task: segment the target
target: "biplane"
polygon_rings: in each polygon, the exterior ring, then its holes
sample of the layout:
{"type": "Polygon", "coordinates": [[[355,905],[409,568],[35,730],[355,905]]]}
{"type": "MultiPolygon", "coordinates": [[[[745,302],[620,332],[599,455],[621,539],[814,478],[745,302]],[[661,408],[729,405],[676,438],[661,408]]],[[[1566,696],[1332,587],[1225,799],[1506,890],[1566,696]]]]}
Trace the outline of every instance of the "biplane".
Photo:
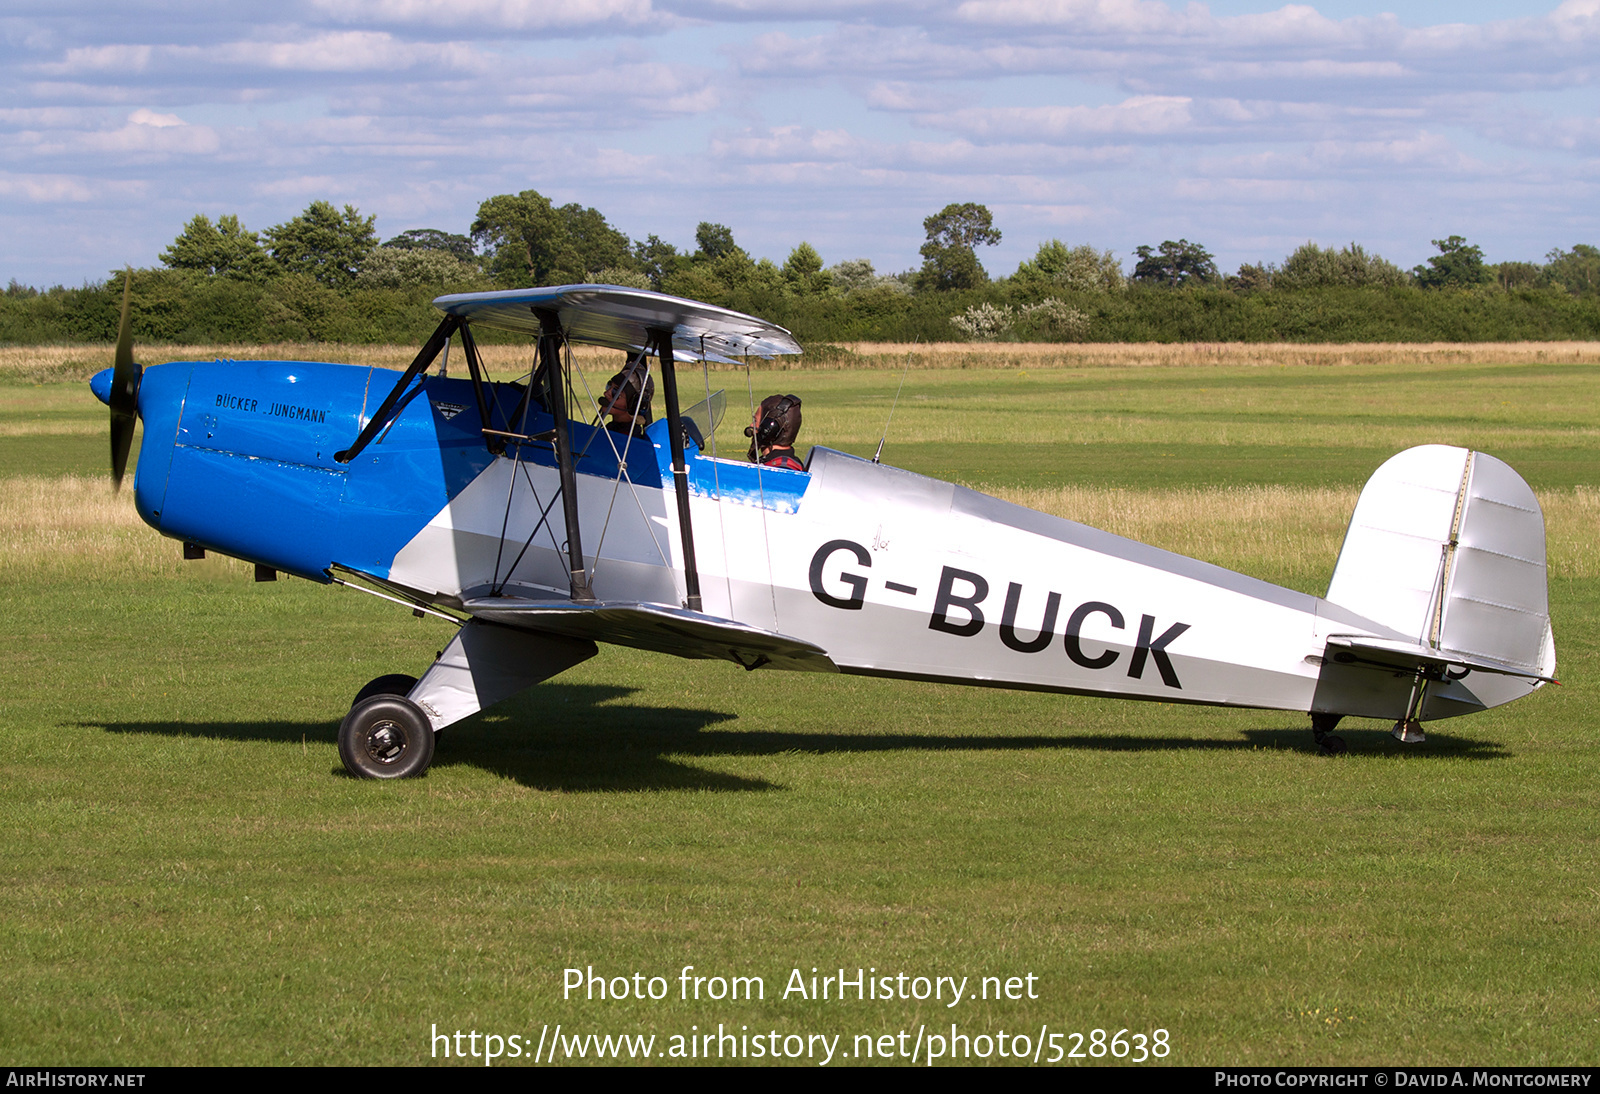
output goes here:
{"type": "Polygon", "coordinates": [[[111,413],[113,479],[122,482],[136,418],[144,425],[134,487],[139,516],[194,558],[213,551],[253,563],[261,581],[283,574],[359,588],[457,625],[453,639],[421,676],[383,675],[358,692],[339,729],[340,757],[356,777],[414,776],[428,769],[439,730],[596,655],[598,642],[767,670],[844,673],[1135,699],[1307,712],[1323,752],[1344,751],[1333,728],[1346,715],[1391,720],[1401,741],[1422,741],[1422,723],[1496,707],[1552,681],[1556,661],[1548,611],[1543,517],[1533,492],[1509,466],[1490,455],[1436,444],[1411,449],[1383,463],[1362,491],[1326,596],[1314,597],[885,464],[816,445],[801,470],[765,466],[715,451],[720,394],[684,406],[678,380],[683,365],[800,353],[789,332],[747,315],[667,295],[602,284],[440,296],[441,322],[405,371],[306,361],[189,361],[142,368],[133,362],[125,297],[115,365],[91,381],[111,413]],[[666,415],[637,434],[606,429],[568,351],[574,345],[610,347],[661,383],[666,415]],[[537,343],[536,366],[517,383],[491,380],[473,333],[487,329],[525,334],[537,343]],[[452,343],[467,369],[447,374],[452,343]]]}

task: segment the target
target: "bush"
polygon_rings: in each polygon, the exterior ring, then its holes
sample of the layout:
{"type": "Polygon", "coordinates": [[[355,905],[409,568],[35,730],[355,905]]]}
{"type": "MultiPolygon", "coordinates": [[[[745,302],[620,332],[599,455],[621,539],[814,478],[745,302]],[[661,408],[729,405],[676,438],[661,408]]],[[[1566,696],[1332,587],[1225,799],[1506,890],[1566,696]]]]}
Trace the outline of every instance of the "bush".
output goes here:
{"type": "Polygon", "coordinates": [[[967,337],[975,341],[997,341],[1012,333],[1012,326],[1016,316],[1014,309],[1008,305],[998,306],[984,302],[969,307],[959,315],[951,316],[949,322],[967,337]]]}
{"type": "Polygon", "coordinates": [[[1020,264],[1011,281],[1020,284],[1040,284],[1076,292],[1119,291],[1127,286],[1119,260],[1111,251],[1098,252],[1086,244],[1072,249],[1059,240],[1053,239],[1040,246],[1034,258],[1020,264]]]}
{"type": "Polygon", "coordinates": [[[1076,342],[1084,340],[1090,326],[1088,315],[1056,298],[1048,298],[1040,303],[1020,306],[1020,326],[1027,332],[1044,340],[1076,342]]]}
{"type": "Polygon", "coordinates": [[[1412,278],[1396,266],[1377,255],[1370,255],[1355,242],[1341,250],[1323,249],[1313,242],[1307,242],[1287,258],[1282,268],[1270,272],[1270,284],[1273,289],[1294,290],[1322,288],[1375,287],[1391,287],[1409,284],[1412,278]]]}
{"type": "Polygon", "coordinates": [[[424,287],[437,292],[467,291],[492,288],[492,283],[480,273],[475,263],[466,262],[447,250],[392,246],[384,246],[375,249],[366,256],[355,279],[356,286],[365,289],[394,289],[424,287]]]}

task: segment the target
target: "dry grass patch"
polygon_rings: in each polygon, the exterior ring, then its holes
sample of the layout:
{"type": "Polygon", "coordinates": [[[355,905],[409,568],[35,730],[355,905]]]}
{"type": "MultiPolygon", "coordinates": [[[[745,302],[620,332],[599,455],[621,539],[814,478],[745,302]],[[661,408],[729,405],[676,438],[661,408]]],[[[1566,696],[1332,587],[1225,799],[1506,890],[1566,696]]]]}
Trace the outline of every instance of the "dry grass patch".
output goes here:
{"type": "Polygon", "coordinates": [[[1566,578],[1584,578],[1600,575],[1600,543],[1596,539],[1596,529],[1600,527],[1600,488],[1580,486],[1572,490],[1540,494],[1540,502],[1545,514],[1548,564],[1551,575],[1566,578]]]}
{"type": "MultiPolygon", "coordinates": [[[[911,344],[860,342],[815,346],[802,356],[750,360],[751,368],[764,371],[800,369],[903,369],[1017,369],[1183,367],[1247,367],[1568,363],[1600,363],[1600,342],[1569,342],[1366,344],[1229,343],[1137,344],[1060,343],[927,343],[911,344]]],[[[312,360],[401,369],[411,363],[419,346],[285,342],[256,345],[150,343],[136,346],[136,355],[143,364],[182,360],[312,360]]],[[[113,347],[109,344],[0,346],[0,378],[33,383],[86,379],[112,363],[113,347]]],[[[479,346],[493,376],[502,379],[527,373],[536,361],[533,342],[479,346]]],[[[584,370],[613,370],[620,362],[619,351],[576,346],[572,356],[584,370]]],[[[458,347],[452,350],[451,369],[465,376],[465,364],[458,347]]],[[[742,370],[743,364],[711,364],[712,371],[742,370]]]]}
{"type": "MultiPolygon", "coordinates": [[[[178,545],[144,524],[135,511],[132,489],[113,494],[108,478],[96,476],[26,476],[0,480],[0,526],[6,530],[0,545],[0,572],[10,581],[67,576],[172,576],[184,565],[178,545]]],[[[203,565],[243,569],[243,564],[209,557],[203,565]]]]}
{"type": "MultiPolygon", "coordinates": [[[[1057,488],[1019,488],[992,491],[1006,500],[1169,550],[1249,573],[1267,570],[1331,574],[1359,493],[1359,489],[1262,486],[1144,490],[1069,486],[1057,488]]],[[[1600,576],[1600,549],[1593,531],[1600,523],[1600,489],[1581,487],[1573,491],[1548,491],[1539,498],[1545,514],[1548,564],[1551,577],[1578,578],[1600,576]]]]}
{"type": "Polygon", "coordinates": [[[1600,341],[1567,342],[1307,344],[1293,343],[1104,343],[954,343],[906,344],[861,342],[839,344],[835,353],[818,355],[833,360],[807,362],[807,367],[904,368],[909,360],[911,368],[968,369],[1049,368],[1366,366],[1475,364],[1600,363],[1600,341]]]}
{"type": "MultiPolygon", "coordinates": [[[[1140,490],[1136,489],[1071,486],[992,490],[1003,499],[1159,547],[1249,573],[1331,573],[1359,492],[1355,489],[1261,486],[1140,490]]],[[[163,575],[197,564],[182,562],[176,542],[156,534],[137,517],[131,489],[113,494],[107,479],[97,476],[24,476],[0,480],[0,525],[7,531],[0,545],[0,571],[12,579],[67,574],[163,575]]],[[[1600,577],[1600,548],[1593,531],[1600,522],[1600,489],[1583,488],[1542,494],[1551,576],[1567,578],[1600,577]]],[[[243,568],[243,564],[208,558],[206,565],[243,568]]]]}
{"type": "Polygon", "coordinates": [[[102,434],[107,430],[103,422],[96,421],[46,421],[0,422],[0,437],[90,435],[102,434]]]}
{"type": "Polygon", "coordinates": [[[1144,490],[1071,486],[1055,488],[1022,488],[997,491],[1006,500],[1182,554],[1248,573],[1282,570],[1331,573],[1358,494],[1357,489],[1260,486],[1144,490]]]}
{"type": "MultiPolygon", "coordinates": [[[[140,343],[135,346],[135,357],[145,365],[171,361],[254,360],[323,361],[402,370],[411,363],[419,349],[417,345],[381,345],[286,342],[256,345],[140,343]]],[[[36,383],[85,380],[112,364],[114,348],[111,344],[82,344],[74,345],[0,346],[0,379],[36,383]]],[[[525,344],[480,345],[481,354],[494,377],[503,379],[529,372],[535,362],[535,347],[531,341],[525,344]]],[[[621,357],[616,351],[582,347],[575,349],[574,360],[584,368],[599,369],[621,357]]],[[[466,362],[458,345],[452,348],[450,363],[452,374],[466,375],[466,362]]]]}

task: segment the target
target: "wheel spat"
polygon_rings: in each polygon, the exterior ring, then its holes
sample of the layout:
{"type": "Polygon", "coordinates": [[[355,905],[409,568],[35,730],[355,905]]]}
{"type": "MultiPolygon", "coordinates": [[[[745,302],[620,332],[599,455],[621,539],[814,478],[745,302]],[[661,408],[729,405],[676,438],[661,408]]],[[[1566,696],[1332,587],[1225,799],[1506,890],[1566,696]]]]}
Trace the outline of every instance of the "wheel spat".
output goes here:
{"type": "Polygon", "coordinates": [[[119,490],[124,476],[137,420],[137,398],[143,369],[133,360],[130,312],[131,271],[125,277],[125,281],[109,402],[110,410],[111,468],[114,489],[119,490]]]}

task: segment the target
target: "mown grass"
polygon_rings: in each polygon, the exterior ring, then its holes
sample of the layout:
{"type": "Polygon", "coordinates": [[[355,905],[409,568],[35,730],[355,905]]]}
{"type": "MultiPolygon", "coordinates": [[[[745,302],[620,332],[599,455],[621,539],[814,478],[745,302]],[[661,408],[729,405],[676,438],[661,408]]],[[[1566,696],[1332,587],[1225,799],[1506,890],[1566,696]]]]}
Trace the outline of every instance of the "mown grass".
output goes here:
{"type": "MultiPolygon", "coordinates": [[[[1349,724],[1350,756],[1318,757],[1303,717],[766,672],[612,651],[445,735],[428,777],[396,786],[359,783],[340,774],[333,734],[352,693],[372,675],[423,667],[449,631],[359,594],[289,580],[261,586],[225,559],[186,564],[102,485],[103,438],[64,474],[31,472],[71,433],[0,433],[0,586],[11,649],[1,665],[0,921],[6,932],[0,1052],[24,1063],[413,1063],[428,1060],[430,1027],[536,1035],[545,1021],[571,1031],[683,1033],[715,1027],[873,1035],[957,1021],[965,1032],[1167,1028],[1177,1064],[1592,1063],[1600,1024],[1595,673],[1600,600],[1594,436],[1581,421],[1597,391],[1592,368],[1479,365],[1253,369],[1068,370],[1039,379],[983,370],[927,372],[924,405],[901,398],[885,459],[933,466],[960,445],[1001,495],[1316,592],[1325,585],[1360,479],[1398,444],[1505,434],[1533,454],[1550,533],[1551,591],[1563,686],[1470,719],[1433,724],[1424,747],[1400,747],[1373,721],[1349,724]],[[963,976],[1037,974],[1040,999],[961,1004],[783,1001],[791,968],[963,976]],[[560,998],[563,968],[675,976],[688,963],[704,974],[765,976],[765,1002],[594,1002],[560,998]],[[1075,421],[1129,415],[1121,440],[1042,467],[1010,443],[1052,420],[1012,392],[1033,380],[1075,421]],[[1207,416],[1257,430],[1262,481],[1246,481],[1195,422],[1207,416]]],[[[893,392],[883,373],[790,373],[815,441],[834,429],[871,450],[893,392]]],[[[81,385],[0,388],[0,425],[101,420],[81,385]]]]}

